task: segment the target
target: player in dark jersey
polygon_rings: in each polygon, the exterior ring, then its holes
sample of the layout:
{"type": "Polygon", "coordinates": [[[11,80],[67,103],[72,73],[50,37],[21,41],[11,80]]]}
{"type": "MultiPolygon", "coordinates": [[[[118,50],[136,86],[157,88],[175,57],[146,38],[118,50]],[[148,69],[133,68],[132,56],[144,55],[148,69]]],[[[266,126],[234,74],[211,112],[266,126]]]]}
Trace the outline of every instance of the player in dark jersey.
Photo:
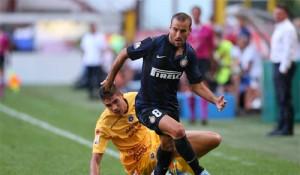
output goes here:
{"type": "Polygon", "coordinates": [[[175,147],[177,151],[187,162],[193,170],[196,175],[203,175],[210,174],[199,165],[198,160],[193,151],[190,144],[187,140],[184,127],[179,121],[178,101],[176,97],[179,80],[183,72],[186,73],[193,92],[215,105],[220,111],[224,108],[226,103],[224,96],[216,97],[206,86],[202,81],[202,76],[197,67],[195,54],[192,48],[186,41],[191,29],[192,20],[186,13],[177,13],[172,18],[169,30],[169,34],[160,36],[155,38],[147,38],[144,40],[136,43],[121,51],[117,57],[107,78],[102,84],[106,90],[110,89],[117,73],[124,63],[127,58],[136,59],[143,58],[143,62],[141,87],[136,98],[135,106],[137,115],[141,123],[151,129],[156,131],[160,135],[161,143],[157,153],[157,165],[154,171],[154,175],[160,175],[165,174],[172,158],[173,146],[169,147],[170,143],[175,147]]]}

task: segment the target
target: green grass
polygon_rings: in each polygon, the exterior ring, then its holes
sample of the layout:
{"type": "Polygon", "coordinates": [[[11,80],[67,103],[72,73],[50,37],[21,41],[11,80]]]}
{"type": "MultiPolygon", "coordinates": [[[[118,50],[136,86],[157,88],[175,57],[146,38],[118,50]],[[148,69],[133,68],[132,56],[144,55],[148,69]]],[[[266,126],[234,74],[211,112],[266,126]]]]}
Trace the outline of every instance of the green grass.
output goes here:
{"type": "MultiPolygon", "coordinates": [[[[273,125],[264,123],[256,116],[249,116],[247,117],[240,117],[231,121],[211,121],[208,126],[204,127],[199,124],[195,125],[190,125],[185,122],[186,128],[193,129],[210,130],[218,132],[223,136],[222,144],[216,149],[199,161],[213,174],[218,175],[280,175],[284,174],[289,175],[300,175],[300,136],[299,132],[300,128],[299,124],[296,125],[296,135],[293,137],[279,137],[269,138],[264,135],[270,131],[273,125]]],[[[11,175],[27,175],[38,174],[51,175],[55,174],[60,175],[73,174],[71,175],[88,174],[89,170],[89,162],[91,154],[91,148],[60,136],[54,134],[25,122],[11,117],[7,113],[0,112],[0,174],[11,175]]],[[[0,103],[21,112],[28,114],[40,120],[47,122],[52,125],[75,134],[85,139],[92,141],[95,123],[103,108],[99,101],[89,102],[85,91],[74,91],[69,87],[63,87],[55,86],[53,87],[23,87],[20,93],[14,93],[7,91],[6,97],[0,103]]],[[[102,163],[102,174],[107,175],[122,175],[124,172],[118,160],[106,154],[102,163]]],[[[115,149],[110,143],[109,147],[115,149]]]]}

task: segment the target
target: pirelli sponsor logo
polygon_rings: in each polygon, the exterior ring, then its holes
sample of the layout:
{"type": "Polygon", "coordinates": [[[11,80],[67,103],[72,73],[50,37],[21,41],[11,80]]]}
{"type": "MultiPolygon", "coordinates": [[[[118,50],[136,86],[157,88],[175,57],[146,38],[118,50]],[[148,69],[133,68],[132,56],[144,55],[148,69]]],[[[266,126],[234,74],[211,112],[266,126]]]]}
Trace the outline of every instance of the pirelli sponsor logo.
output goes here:
{"type": "Polygon", "coordinates": [[[163,79],[180,79],[180,78],[182,74],[182,72],[172,71],[159,69],[152,67],[150,74],[151,76],[163,79]]]}

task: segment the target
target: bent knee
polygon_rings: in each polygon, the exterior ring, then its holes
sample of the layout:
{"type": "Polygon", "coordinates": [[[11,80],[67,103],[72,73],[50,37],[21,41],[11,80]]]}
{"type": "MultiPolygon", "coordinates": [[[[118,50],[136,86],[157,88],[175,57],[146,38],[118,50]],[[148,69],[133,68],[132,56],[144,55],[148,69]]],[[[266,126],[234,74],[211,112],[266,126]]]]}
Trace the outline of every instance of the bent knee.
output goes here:
{"type": "Polygon", "coordinates": [[[221,135],[217,133],[213,133],[212,144],[215,148],[216,147],[219,146],[222,141],[222,136],[221,135]]]}
{"type": "Polygon", "coordinates": [[[186,135],[185,130],[182,124],[179,123],[176,127],[173,137],[174,139],[178,139],[184,137],[186,135]]]}

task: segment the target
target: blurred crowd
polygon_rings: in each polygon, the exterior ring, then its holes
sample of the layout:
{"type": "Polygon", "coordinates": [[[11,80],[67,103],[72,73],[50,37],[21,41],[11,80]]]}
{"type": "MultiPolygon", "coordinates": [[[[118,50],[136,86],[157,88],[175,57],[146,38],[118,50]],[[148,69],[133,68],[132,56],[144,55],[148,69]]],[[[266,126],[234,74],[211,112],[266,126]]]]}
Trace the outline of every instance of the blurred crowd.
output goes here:
{"type": "MultiPolygon", "coordinates": [[[[262,87],[263,59],[269,59],[269,42],[271,33],[267,36],[262,36],[260,32],[243,16],[236,16],[238,23],[234,26],[227,24],[220,26],[213,23],[213,20],[207,23],[202,23],[201,18],[201,8],[195,6],[191,12],[193,20],[192,32],[188,41],[193,47],[201,63],[199,63],[204,79],[211,89],[216,93],[224,93],[233,96],[236,112],[241,113],[256,110],[260,110],[262,103],[261,99],[262,87]]],[[[82,64],[81,75],[74,84],[75,89],[87,88],[90,99],[97,99],[97,89],[106,76],[118,52],[127,45],[126,41],[122,34],[112,33],[102,33],[97,27],[101,27],[91,22],[87,31],[80,25],[76,33],[72,32],[72,36],[80,36],[80,41],[64,42],[63,45],[51,44],[60,48],[78,47],[82,52],[82,64]]],[[[137,91],[140,85],[139,81],[141,77],[142,59],[134,61],[128,61],[116,77],[116,86],[126,91],[137,91]]],[[[188,87],[186,78],[183,76],[179,89],[180,89],[179,98],[183,98],[189,109],[190,121],[194,123],[199,114],[202,120],[205,125],[208,114],[207,109],[208,103],[196,98],[188,87]],[[202,109],[200,114],[195,113],[196,105],[200,105],[202,109]]],[[[29,27],[22,27],[11,30],[6,36],[3,28],[1,29],[0,38],[10,37],[11,44],[15,50],[30,50],[47,48],[45,42],[43,45],[43,38],[39,38],[39,47],[28,44],[33,38],[33,29],[29,27]],[[25,37],[26,39],[27,45],[24,41],[25,37]],[[19,42],[21,38],[23,42],[19,42]]],[[[139,40],[154,33],[144,32],[137,33],[136,40],[139,40]]],[[[300,36],[300,19],[295,19],[294,23],[300,36]]],[[[35,30],[50,25],[48,24],[40,24],[35,30]]],[[[4,53],[2,43],[5,39],[0,39],[1,43],[0,51],[4,53]]],[[[154,35],[167,32],[156,31],[154,35]]],[[[299,51],[297,58],[300,58],[300,48],[299,51]]],[[[1,83],[3,78],[0,77],[1,83]]],[[[48,35],[40,35],[46,37],[48,35]]],[[[0,84],[0,90],[2,85],[0,84]]]]}
{"type": "MultiPolygon", "coordinates": [[[[201,9],[198,7],[192,11],[193,22],[192,31],[188,42],[193,46],[200,61],[200,68],[206,82],[215,93],[226,94],[233,97],[234,101],[234,111],[238,114],[242,114],[246,112],[252,112],[260,111],[262,104],[262,91],[263,63],[264,59],[269,59],[269,41],[271,33],[266,37],[261,36],[261,33],[254,28],[244,16],[236,16],[239,24],[235,26],[222,26],[215,25],[212,21],[208,23],[203,23],[200,21],[201,17],[201,9]]],[[[178,97],[180,102],[188,103],[182,105],[183,110],[188,110],[190,122],[194,122],[200,118],[203,124],[207,124],[208,110],[208,106],[207,102],[193,95],[188,86],[187,81],[184,75],[180,84],[178,97]],[[200,112],[194,112],[200,107],[200,112]]],[[[137,91],[140,85],[139,82],[141,75],[142,59],[135,61],[128,61],[117,76],[116,81],[116,86],[126,91],[137,91]]],[[[96,85],[104,79],[116,54],[127,44],[122,39],[123,43],[118,44],[118,49],[112,49],[110,44],[108,44],[109,48],[102,57],[100,65],[103,75],[99,81],[98,79],[96,85]]],[[[300,34],[300,23],[298,18],[293,21],[300,34]]],[[[76,83],[76,87],[82,87],[84,78],[76,83]]],[[[150,34],[146,32],[142,36],[147,36],[150,34]]],[[[144,38],[138,35],[137,40],[144,38]]],[[[123,38],[120,34],[117,36],[123,38]]],[[[87,79],[86,84],[89,84],[87,79]]]]}

